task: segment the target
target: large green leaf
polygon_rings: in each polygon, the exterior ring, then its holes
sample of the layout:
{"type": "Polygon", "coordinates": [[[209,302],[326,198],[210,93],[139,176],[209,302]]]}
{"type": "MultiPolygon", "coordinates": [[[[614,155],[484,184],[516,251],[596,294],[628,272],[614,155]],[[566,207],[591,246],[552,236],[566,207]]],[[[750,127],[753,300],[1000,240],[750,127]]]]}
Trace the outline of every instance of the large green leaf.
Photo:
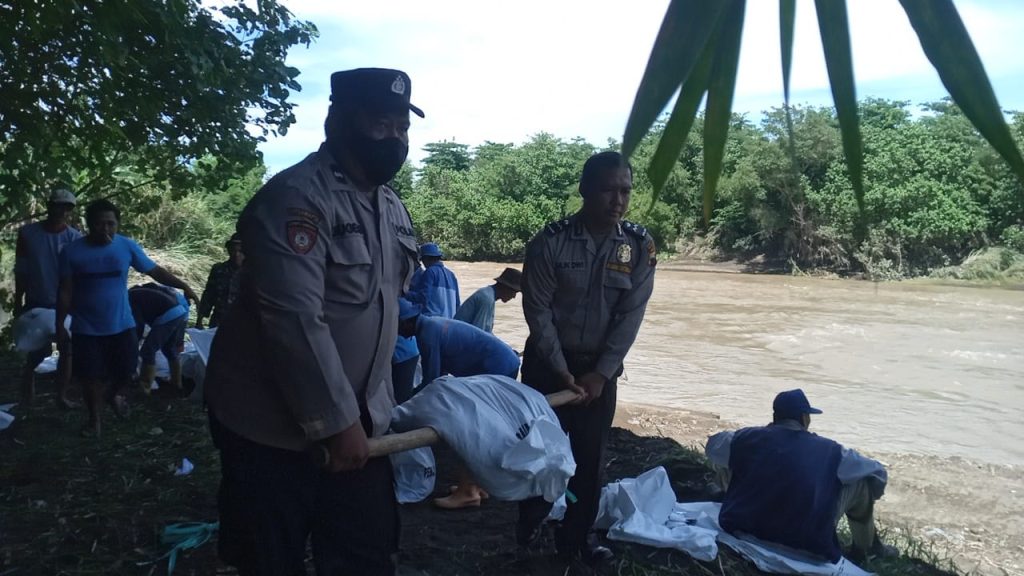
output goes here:
{"type": "Polygon", "coordinates": [[[816,11],[826,64],[841,132],[842,142],[851,182],[857,203],[859,215],[855,234],[858,245],[864,236],[863,217],[864,204],[862,139],[859,128],[859,121],[853,70],[848,20],[845,0],[816,0],[816,11]]]}
{"type": "Polygon", "coordinates": [[[784,94],[785,102],[788,106],[790,98],[790,77],[792,58],[792,52],[795,23],[795,0],[780,0],[780,34],[781,54],[784,94]]]}
{"type": "Polygon", "coordinates": [[[717,39],[713,37],[706,45],[698,63],[683,86],[669,120],[661,137],[648,169],[648,174],[654,189],[652,207],[675,165],[684,146],[697,114],[700,103],[706,93],[717,47],[717,39]]]}
{"type": "Polygon", "coordinates": [[[698,60],[712,32],[717,26],[720,15],[729,2],[723,1],[689,0],[671,0],[638,90],[624,133],[622,151],[625,156],[631,155],[650,127],[665,108],[672,96],[687,79],[698,60]]]}
{"type": "Polygon", "coordinates": [[[788,153],[795,168],[796,165],[796,157],[792,115],[790,105],[790,86],[793,42],[795,25],[795,0],[780,0],[779,12],[780,20],[780,42],[784,95],[784,106],[788,144],[788,153]]]}
{"type": "Polygon", "coordinates": [[[716,49],[716,55],[709,82],[704,132],[704,175],[703,208],[704,220],[706,225],[710,223],[714,200],[714,194],[721,172],[729,126],[739,58],[746,0],[734,0],[722,22],[721,36],[716,49]]]}
{"type": "Polygon", "coordinates": [[[943,83],[954,101],[991,145],[1006,161],[1020,178],[1024,179],[1024,161],[1010,133],[991,85],[979,56],[956,9],[951,0],[901,0],[902,5],[921,43],[924,52],[938,72],[943,83]]]}

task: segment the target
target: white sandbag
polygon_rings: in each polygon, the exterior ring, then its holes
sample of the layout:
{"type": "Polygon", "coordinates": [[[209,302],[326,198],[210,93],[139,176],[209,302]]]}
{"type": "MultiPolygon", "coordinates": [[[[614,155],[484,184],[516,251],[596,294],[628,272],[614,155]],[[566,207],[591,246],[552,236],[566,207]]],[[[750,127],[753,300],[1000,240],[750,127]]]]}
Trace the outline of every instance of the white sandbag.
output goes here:
{"type": "MultiPolygon", "coordinates": [[[[15,344],[15,350],[22,353],[29,353],[44,348],[54,340],[56,333],[55,327],[56,313],[55,309],[39,308],[33,308],[23,313],[14,320],[13,333],[15,344]]],[[[65,318],[65,328],[70,330],[71,322],[71,316],[65,318]]]]}
{"type": "Polygon", "coordinates": [[[55,372],[57,369],[59,353],[56,353],[44,359],[33,371],[37,374],[46,374],[55,372]]]}
{"type": "Polygon", "coordinates": [[[512,379],[503,376],[484,375],[468,377],[445,376],[435,380],[409,400],[395,409],[391,429],[401,432],[423,427],[431,427],[458,453],[482,488],[496,499],[513,501],[539,496],[552,503],[565,493],[567,483],[576,470],[568,438],[559,426],[557,418],[542,394],[512,379]]]}
{"type": "Polygon", "coordinates": [[[717,557],[716,531],[686,522],[669,522],[676,502],[665,468],[657,467],[634,479],[626,479],[607,485],[603,489],[595,528],[608,530],[607,537],[612,540],[618,540],[656,547],[678,549],[699,560],[710,561],[717,557]]]}
{"type": "Polygon", "coordinates": [[[433,493],[436,479],[435,459],[431,447],[424,447],[391,454],[390,458],[394,472],[396,498],[399,503],[413,503],[422,501],[433,493]]]}
{"type": "Polygon", "coordinates": [[[205,372],[213,340],[216,334],[217,328],[203,329],[188,328],[186,332],[189,338],[186,351],[182,355],[181,360],[183,377],[190,379],[196,384],[188,399],[199,402],[203,400],[204,390],[205,372]]]}
{"type": "Polygon", "coordinates": [[[8,412],[17,404],[14,403],[8,404],[0,405],[0,430],[5,430],[12,424],[15,419],[15,417],[8,412]]]}

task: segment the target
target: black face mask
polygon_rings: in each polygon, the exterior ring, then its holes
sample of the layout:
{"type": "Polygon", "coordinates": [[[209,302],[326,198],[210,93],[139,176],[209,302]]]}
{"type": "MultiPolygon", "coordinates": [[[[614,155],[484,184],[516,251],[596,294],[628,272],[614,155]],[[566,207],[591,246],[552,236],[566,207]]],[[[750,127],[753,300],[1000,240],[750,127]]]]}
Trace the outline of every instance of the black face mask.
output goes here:
{"type": "Polygon", "coordinates": [[[350,134],[345,146],[348,151],[359,164],[370,184],[375,185],[387,184],[397,173],[406,159],[408,152],[408,145],[397,137],[393,137],[376,140],[360,133],[350,134]]]}

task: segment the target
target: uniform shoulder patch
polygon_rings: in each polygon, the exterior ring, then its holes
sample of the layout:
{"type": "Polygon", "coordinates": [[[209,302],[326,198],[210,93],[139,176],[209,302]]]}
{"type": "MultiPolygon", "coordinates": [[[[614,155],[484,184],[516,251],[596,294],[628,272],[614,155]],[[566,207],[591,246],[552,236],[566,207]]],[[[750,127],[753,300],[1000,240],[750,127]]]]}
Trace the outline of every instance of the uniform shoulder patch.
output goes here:
{"type": "Polygon", "coordinates": [[[301,255],[305,255],[312,250],[316,243],[318,238],[318,230],[316,226],[305,220],[293,220],[286,223],[286,235],[289,246],[294,252],[301,255]]]}
{"type": "Polygon", "coordinates": [[[635,223],[627,221],[622,221],[622,228],[628,233],[641,239],[641,240],[645,238],[648,233],[645,227],[635,223]]]}
{"type": "Polygon", "coordinates": [[[557,234],[568,228],[570,224],[570,220],[566,217],[565,219],[553,222],[546,225],[544,229],[547,235],[552,236],[557,234]]]}

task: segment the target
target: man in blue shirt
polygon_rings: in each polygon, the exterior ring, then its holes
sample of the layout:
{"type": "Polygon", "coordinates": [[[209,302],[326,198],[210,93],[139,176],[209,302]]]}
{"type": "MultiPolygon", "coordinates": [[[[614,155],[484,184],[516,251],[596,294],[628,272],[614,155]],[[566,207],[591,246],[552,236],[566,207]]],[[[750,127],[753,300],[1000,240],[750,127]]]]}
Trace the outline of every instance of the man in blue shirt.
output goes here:
{"type": "MultiPolygon", "coordinates": [[[[519,369],[519,358],[513,349],[497,337],[474,326],[458,320],[433,317],[422,314],[420,307],[404,298],[399,298],[399,334],[406,337],[415,336],[421,355],[423,374],[423,387],[442,375],[469,376],[488,374],[501,375],[516,379],[519,369]]],[[[434,504],[442,508],[451,509],[478,506],[487,495],[475,482],[464,467],[459,474],[459,482],[448,497],[435,499],[434,504]]]]}
{"type": "Polygon", "coordinates": [[[858,564],[870,557],[896,555],[895,549],[882,543],[876,533],[873,511],[875,501],[883,495],[887,480],[887,472],[881,463],[863,456],[831,440],[809,432],[810,415],[823,413],[810,405],[802,390],[797,389],[778,393],[773,404],[773,421],[771,425],[718,433],[709,438],[706,448],[708,459],[718,472],[726,493],[719,518],[722,528],[733,534],[742,533],[808,553],[833,563],[840,560],[842,553],[835,529],[842,516],[847,516],[853,543],[849,558],[858,564]]]}
{"type": "Polygon", "coordinates": [[[432,317],[422,313],[419,307],[405,299],[400,299],[399,334],[406,337],[415,336],[421,355],[424,385],[443,375],[466,376],[494,374],[516,378],[519,370],[519,357],[512,348],[497,337],[459,320],[432,317]]]}
{"type": "Polygon", "coordinates": [[[162,352],[168,363],[171,383],[179,393],[182,388],[180,355],[189,314],[189,302],[179,291],[152,282],[131,288],[128,292],[130,306],[136,326],[136,337],[142,340],[145,327],[149,325],[150,329],[142,343],[139,354],[141,361],[139,384],[144,394],[150,394],[156,374],[156,354],[158,350],[162,352]]]}
{"type": "Polygon", "coordinates": [[[454,318],[469,323],[487,332],[493,332],[495,309],[495,304],[498,299],[505,303],[515,298],[521,290],[521,272],[514,268],[506,268],[495,280],[495,284],[478,289],[474,294],[459,307],[454,318]]]}
{"type": "MultiPolygon", "coordinates": [[[[76,204],[76,199],[73,193],[62,187],[56,187],[48,198],[46,219],[19,228],[16,245],[14,316],[35,308],[56,309],[59,278],[59,256],[64,247],[82,236],[78,230],[68,225],[68,219],[76,204]]],[[[70,348],[65,346],[59,349],[57,376],[59,390],[56,398],[58,406],[65,408],[73,407],[74,403],[69,399],[71,377],[70,348]]],[[[22,400],[29,405],[34,399],[34,370],[52,351],[48,343],[44,348],[28,353],[22,376],[22,400]]]]}
{"type": "Polygon", "coordinates": [[[106,381],[112,383],[106,397],[118,416],[126,416],[128,408],[125,393],[135,371],[138,351],[136,327],[128,299],[127,278],[129,266],[159,282],[183,290],[188,299],[197,301],[196,295],[186,284],[151,260],[137,243],[117,233],[120,222],[120,210],[108,200],[96,200],[86,207],[88,235],[69,244],[61,254],[56,323],[58,342],[71,341],[75,353],[72,360],[72,373],[81,382],[90,420],[82,433],[100,435],[100,406],[106,381]],[[64,327],[64,321],[70,312],[74,318],[71,335],[64,327]]]}
{"type": "Polygon", "coordinates": [[[447,318],[453,318],[460,304],[459,289],[457,280],[454,274],[442,264],[443,254],[437,244],[433,243],[422,244],[420,250],[424,271],[415,284],[412,285],[406,297],[412,302],[420,305],[425,315],[447,318]]]}

